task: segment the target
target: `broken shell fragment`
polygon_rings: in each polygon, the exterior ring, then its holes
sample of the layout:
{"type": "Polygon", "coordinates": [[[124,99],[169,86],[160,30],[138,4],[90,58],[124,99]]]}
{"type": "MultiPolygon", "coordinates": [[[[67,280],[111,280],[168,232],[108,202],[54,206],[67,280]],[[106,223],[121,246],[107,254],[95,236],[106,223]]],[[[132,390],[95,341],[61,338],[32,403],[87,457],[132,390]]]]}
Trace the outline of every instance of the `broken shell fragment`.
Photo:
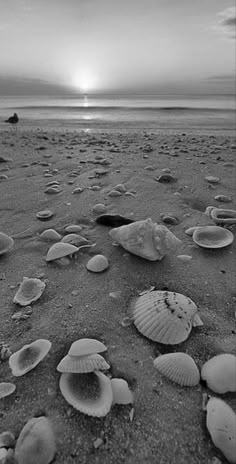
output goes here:
{"type": "Polygon", "coordinates": [[[105,417],[110,410],[112,403],[113,397],[110,379],[97,370],[96,372],[86,374],[64,373],[61,375],[60,382],[60,389],[62,394],[68,403],[81,412],[90,416],[99,417],[105,417]]]}
{"type": "Polygon", "coordinates": [[[193,326],[199,326],[203,324],[197,312],[197,307],[191,299],[179,293],[164,291],[153,291],[144,294],[135,300],[132,304],[134,325],[143,335],[152,340],[161,343],[174,345],[182,342],[187,339],[193,326]]]}
{"type": "Polygon", "coordinates": [[[63,258],[64,257],[69,256],[73,254],[79,250],[77,246],[76,248],[75,246],[68,243],[59,242],[51,246],[47,253],[46,260],[48,262],[63,258]]]}
{"type": "Polygon", "coordinates": [[[207,404],[207,412],[206,425],[215,446],[219,448],[228,461],[232,464],[236,464],[236,416],[234,412],[229,405],[220,399],[213,397],[211,397],[207,404]]]}
{"type": "Polygon", "coordinates": [[[102,352],[107,351],[107,347],[101,342],[95,339],[82,338],[74,342],[73,342],[68,353],[68,355],[73,356],[85,356],[102,352]]]}
{"type": "Polygon", "coordinates": [[[9,365],[11,369],[14,376],[21,376],[25,374],[36,367],[44,358],[48,353],[51,347],[51,342],[45,339],[39,339],[29,344],[24,346],[18,351],[12,354],[9,359],[9,365]]]}
{"type": "Polygon", "coordinates": [[[170,353],[157,357],[154,361],[154,367],[162,374],[169,379],[178,384],[182,386],[194,386],[198,384],[200,380],[200,374],[195,362],[192,357],[186,354],[187,353],[170,353]]]}
{"type": "Polygon", "coordinates": [[[39,299],[43,292],[46,286],[44,282],[43,282],[39,279],[35,278],[31,278],[23,277],[23,281],[20,286],[13,300],[13,302],[18,304],[22,306],[26,306],[39,299]]]}
{"type": "Polygon", "coordinates": [[[9,236],[1,232],[0,233],[0,255],[1,255],[9,251],[13,248],[14,244],[14,240],[9,236]]]}
{"type": "Polygon", "coordinates": [[[205,226],[203,227],[198,227],[194,232],[192,237],[194,242],[201,247],[206,248],[211,248],[213,249],[226,247],[232,243],[234,239],[234,236],[231,231],[218,226],[205,226]]]}
{"type": "Polygon", "coordinates": [[[56,451],[56,446],[54,434],[51,424],[47,418],[43,416],[39,417],[33,418],[27,422],[21,431],[16,443],[15,453],[15,457],[18,464],[47,464],[51,463],[55,455],[56,451]]]}
{"type": "Polygon", "coordinates": [[[113,396],[113,404],[121,404],[125,405],[126,404],[132,404],[134,400],[134,397],[132,392],[129,388],[128,384],[124,379],[118,378],[115,378],[111,379],[111,384],[113,396]]]}
{"type": "Polygon", "coordinates": [[[62,236],[56,231],[53,229],[48,229],[46,230],[45,230],[40,234],[40,238],[47,241],[57,241],[61,240],[62,236]]]}
{"type": "Polygon", "coordinates": [[[0,385],[0,399],[1,399],[12,394],[15,391],[16,387],[13,383],[7,382],[1,382],[0,385]]]}
{"type": "Polygon", "coordinates": [[[203,366],[201,371],[201,375],[202,379],[206,381],[208,387],[213,391],[217,393],[223,394],[229,392],[236,392],[236,357],[232,354],[222,354],[215,356],[206,362],[203,366]]]}
{"type": "Polygon", "coordinates": [[[90,354],[92,355],[78,356],[74,356],[66,355],[60,362],[57,367],[57,370],[62,373],[66,372],[69,373],[86,373],[93,372],[96,370],[107,370],[111,367],[109,365],[101,355],[97,354],[90,354]]]}
{"type": "Polygon", "coordinates": [[[87,270],[91,272],[97,273],[102,272],[108,268],[109,267],[109,263],[107,259],[104,255],[98,254],[94,256],[88,261],[88,262],[86,266],[87,270]]]}

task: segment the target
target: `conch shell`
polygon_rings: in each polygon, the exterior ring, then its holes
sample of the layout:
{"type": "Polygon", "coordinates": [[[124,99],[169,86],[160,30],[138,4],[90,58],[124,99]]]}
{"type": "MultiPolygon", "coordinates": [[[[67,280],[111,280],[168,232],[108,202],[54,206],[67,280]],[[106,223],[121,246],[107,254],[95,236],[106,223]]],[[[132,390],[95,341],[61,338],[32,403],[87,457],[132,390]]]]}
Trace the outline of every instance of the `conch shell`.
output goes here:
{"type": "Polygon", "coordinates": [[[112,239],[119,243],[122,247],[131,253],[151,261],[161,260],[166,255],[168,251],[174,251],[182,242],[165,226],[154,223],[150,217],[149,219],[139,221],[113,229],[109,233],[112,239]]]}

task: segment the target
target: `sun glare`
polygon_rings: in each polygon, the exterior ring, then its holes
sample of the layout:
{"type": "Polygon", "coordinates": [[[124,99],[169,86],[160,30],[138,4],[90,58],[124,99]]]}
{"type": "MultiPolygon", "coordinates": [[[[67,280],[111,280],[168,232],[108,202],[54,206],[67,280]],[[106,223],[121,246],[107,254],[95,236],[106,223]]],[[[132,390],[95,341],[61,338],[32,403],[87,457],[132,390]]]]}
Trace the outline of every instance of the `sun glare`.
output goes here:
{"type": "Polygon", "coordinates": [[[73,78],[73,86],[81,92],[83,93],[87,93],[96,90],[97,82],[96,76],[90,71],[86,70],[82,70],[84,71],[78,72],[76,73],[73,78]]]}

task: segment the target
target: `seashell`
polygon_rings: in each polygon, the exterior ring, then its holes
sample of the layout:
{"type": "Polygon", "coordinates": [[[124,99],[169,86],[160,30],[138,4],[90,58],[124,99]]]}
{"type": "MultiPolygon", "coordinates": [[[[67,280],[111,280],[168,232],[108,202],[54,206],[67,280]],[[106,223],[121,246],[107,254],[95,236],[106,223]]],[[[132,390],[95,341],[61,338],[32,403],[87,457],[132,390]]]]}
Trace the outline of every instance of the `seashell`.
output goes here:
{"type": "Polygon", "coordinates": [[[223,202],[227,203],[232,201],[232,198],[229,197],[225,195],[221,194],[217,195],[216,195],[214,199],[217,201],[223,202]]]}
{"type": "Polygon", "coordinates": [[[51,424],[47,418],[43,416],[39,417],[33,418],[27,422],[21,431],[16,443],[15,452],[15,457],[18,464],[47,464],[51,463],[55,455],[56,451],[56,446],[54,434],[51,424]]]}
{"type": "Polygon", "coordinates": [[[185,230],[185,234],[189,236],[192,236],[194,232],[198,227],[191,227],[185,230]]]}
{"type": "Polygon", "coordinates": [[[48,210],[43,210],[45,211],[39,211],[36,215],[37,218],[43,221],[43,220],[47,220],[51,218],[53,215],[52,211],[48,210]]]}
{"type": "Polygon", "coordinates": [[[39,339],[29,344],[25,345],[18,351],[12,354],[9,359],[9,365],[11,369],[14,376],[21,376],[25,374],[37,366],[43,359],[48,353],[51,347],[51,342],[45,339],[39,339]]]}
{"type": "Polygon", "coordinates": [[[145,220],[135,222],[131,224],[122,226],[111,230],[109,234],[113,240],[117,241],[123,248],[135,255],[142,257],[151,261],[160,260],[166,255],[168,251],[174,250],[182,242],[174,236],[165,226],[156,224],[155,225],[150,218],[145,220]]]}
{"type": "Polygon", "coordinates": [[[53,229],[46,229],[40,234],[40,238],[41,238],[48,241],[57,241],[61,240],[62,236],[56,231],[53,229]]]}
{"type": "Polygon", "coordinates": [[[215,206],[208,206],[206,209],[204,214],[205,214],[210,217],[211,217],[211,212],[214,208],[215,210],[215,206]]]}
{"type": "Polygon", "coordinates": [[[46,260],[47,262],[59,259],[73,254],[78,251],[78,247],[75,247],[75,246],[68,243],[59,242],[51,246],[47,253],[46,260]]]}
{"type": "Polygon", "coordinates": [[[236,392],[236,357],[232,354],[222,354],[215,356],[206,362],[203,366],[201,371],[201,375],[202,379],[206,381],[209,388],[213,391],[217,393],[223,394],[227,392],[236,392]]]}
{"type": "Polygon", "coordinates": [[[63,373],[61,376],[59,385],[62,394],[68,403],[72,405],[76,409],[87,415],[97,417],[105,417],[110,410],[112,403],[113,397],[110,379],[100,372],[99,371],[87,374],[63,373]]]}
{"type": "Polygon", "coordinates": [[[194,302],[189,298],[179,293],[164,291],[152,291],[143,295],[136,299],[132,305],[133,309],[133,317],[134,323],[138,330],[145,336],[151,340],[165,344],[170,344],[174,345],[182,342],[187,339],[193,326],[199,326],[203,324],[197,313],[197,308],[194,302]]]}
{"type": "Polygon", "coordinates": [[[172,175],[167,173],[168,174],[163,174],[161,175],[157,178],[155,180],[161,183],[172,183],[177,182],[177,178],[173,177],[172,175]]]}
{"type": "Polygon", "coordinates": [[[15,391],[16,387],[13,383],[7,382],[0,382],[0,399],[1,399],[12,394],[15,391]]]}
{"type": "Polygon", "coordinates": [[[74,342],[73,342],[68,353],[68,355],[77,357],[80,356],[85,356],[93,354],[95,354],[103,352],[107,350],[107,347],[101,342],[95,339],[82,338],[74,342]]]}
{"type": "Polygon", "coordinates": [[[194,231],[193,236],[193,241],[198,245],[204,248],[222,248],[227,246],[231,244],[234,240],[234,236],[231,231],[218,226],[206,226],[202,227],[199,227],[194,231]]]}
{"type": "Polygon", "coordinates": [[[44,282],[43,282],[39,279],[35,278],[31,278],[23,277],[23,281],[20,286],[13,300],[14,303],[17,303],[22,306],[26,306],[39,299],[43,292],[46,286],[44,282]]]}
{"type": "Polygon", "coordinates": [[[192,357],[185,353],[179,353],[170,353],[157,357],[154,361],[154,367],[162,374],[169,379],[178,384],[182,386],[194,386],[198,384],[200,380],[200,376],[199,371],[192,357]]]}
{"type": "Polygon", "coordinates": [[[126,189],[124,185],[122,184],[118,184],[112,189],[118,191],[122,193],[126,192],[126,189]]]}
{"type": "Polygon", "coordinates": [[[109,267],[109,263],[107,259],[104,255],[98,254],[94,256],[88,261],[88,262],[86,266],[87,270],[96,273],[102,272],[105,270],[109,267]]]}
{"type": "Polygon", "coordinates": [[[62,189],[58,186],[60,185],[55,185],[48,187],[44,192],[44,193],[51,194],[56,194],[62,192],[62,189]]]}
{"type": "Polygon", "coordinates": [[[122,193],[120,191],[116,190],[111,190],[107,195],[110,197],[118,197],[122,195],[122,193]]]}
{"type": "Polygon", "coordinates": [[[103,204],[97,204],[92,208],[93,212],[100,214],[104,213],[106,210],[107,209],[105,205],[103,204]]]}
{"type": "Polygon", "coordinates": [[[129,388],[128,383],[123,379],[117,378],[113,378],[115,379],[111,379],[111,384],[113,396],[113,404],[132,404],[134,401],[134,397],[132,392],[129,388]]]}
{"type": "Polygon", "coordinates": [[[96,223],[111,227],[118,227],[136,222],[133,220],[120,215],[113,215],[105,214],[97,217],[95,221],[96,221],[96,223]]]}
{"type": "Polygon", "coordinates": [[[78,246],[83,244],[87,244],[88,242],[88,240],[82,236],[78,234],[72,233],[70,233],[62,238],[61,242],[65,243],[69,243],[75,246],[78,246]]]}
{"type": "Polygon", "coordinates": [[[217,208],[213,208],[211,212],[211,217],[216,224],[235,224],[236,222],[236,211],[234,210],[223,209],[217,208]]]}
{"type": "Polygon", "coordinates": [[[217,183],[221,180],[217,177],[213,176],[207,176],[206,178],[205,176],[205,180],[206,180],[210,183],[217,183]]]}
{"type": "Polygon", "coordinates": [[[180,261],[184,262],[188,262],[192,260],[192,256],[190,255],[178,255],[177,257],[180,261]]]}
{"type": "Polygon", "coordinates": [[[14,244],[14,240],[9,236],[1,232],[0,233],[0,255],[1,255],[9,251],[13,248],[14,244]]]}
{"type": "Polygon", "coordinates": [[[207,402],[207,412],[206,425],[209,432],[212,440],[215,446],[220,449],[223,454],[230,463],[235,464],[236,462],[236,416],[234,412],[229,405],[220,399],[213,397],[207,402]]]}
{"type": "Polygon", "coordinates": [[[101,355],[97,354],[90,354],[92,355],[78,356],[74,356],[66,355],[60,362],[57,367],[57,370],[62,373],[66,372],[73,373],[86,373],[93,372],[96,370],[107,370],[111,367],[109,365],[101,355]]]}
{"type": "Polygon", "coordinates": [[[82,231],[82,227],[79,225],[71,224],[73,225],[70,225],[66,227],[65,226],[65,231],[69,233],[75,233],[80,232],[82,231]]]}

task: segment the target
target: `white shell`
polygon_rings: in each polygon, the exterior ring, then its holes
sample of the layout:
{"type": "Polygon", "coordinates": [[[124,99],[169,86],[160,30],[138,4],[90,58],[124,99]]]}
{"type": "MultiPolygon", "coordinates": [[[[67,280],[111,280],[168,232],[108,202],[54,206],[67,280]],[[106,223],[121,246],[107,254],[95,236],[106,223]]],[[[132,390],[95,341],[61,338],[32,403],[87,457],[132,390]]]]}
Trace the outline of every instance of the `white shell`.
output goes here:
{"type": "Polygon", "coordinates": [[[134,397],[132,392],[129,388],[128,383],[123,379],[117,378],[113,378],[115,379],[111,379],[111,384],[113,395],[113,404],[132,404],[134,400],[134,397]]]}
{"type": "Polygon", "coordinates": [[[97,354],[90,354],[92,355],[80,356],[74,356],[66,355],[60,362],[57,367],[57,370],[62,373],[66,372],[75,373],[86,373],[93,372],[96,370],[107,370],[111,367],[109,365],[101,355],[97,354]]]}
{"type": "Polygon", "coordinates": [[[162,374],[169,379],[178,384],[182,386],[194,386],[198,384],[200,380],[200,374],[194,360],[190,356],[185,353],[178,352],[180,353],[171,353],[159,356],[154,361],[154,367],[162,374]]]}
{"type": "Polygon", "coordinates": [[[56,230],[52,229],[46,229],[40,234],[40,238],[41,238],[47,241],[59,241],[62,237],[56,230]]]}
{"type": "Polygon", "coordinates": [[[22,306],[26,306],[39,299],[43,292],[46,286],[44,282],[43,282],[39,279],[35,278],[31,278],[23,277],[23,281],[20,286],[13,300],[14,303],[17,303],[22,306]]]}
{"type": "Polygon", "coordinates": [[[49,218],[53,216],[53,212],[49,210],[44,210],[42,211],[38,211],[40,212],[36,213],[36,217],[41,220],[49,219],[49,218]]]}
{"type": "Polygon", "coordinates": [[[85,414],[96,417],[105,417],[110,410],[112,403],[113,397],[110,379],[100,372],[98,371],[93,373],[85,374],[63,373],[60,379],[60,389],[62,394],[68,403],[78,410],[85,414]]]}
{"type": "Polygon", "coordinates": [[[80,235],[79,234],[71,233],[62,238],[61,242],[66,243],[73,244],[71,245],[77,246],[81,245],[89,243],[88,242],[88,240],[80,235]]]}
{"type": "Polygon", "coordinates": [[[211,436],[213,442],[216,447],[219,448],[226,458],[231,464],[236,464],[236,416],[233,410],[225,402],[220,399],[212,397],[207,404],[207,417],[206,422],[207,428],[211,436]]]}
{"type": "Polygon", "coordinates": [[[47,253],[46,260],[47,262],[62,258],[63,257],[70,255],[78,251],[78,248],[73,245],[66,243],[59,242],[51,246],[47,253]]]}
{"type": "Polygon", "coordinates": [[[201,375],[202,379],[206,381],[209,388],[213,391],[217,393],[223,394],[227,392],[236,392],[236,357],[232,354],[222,354],[213,357],[204,364],[201,371],[201,375]]]}
{"type": "Polygon", "coordinates": [[[112,229],[109,233],[112,239],[119,243],[123,248],[135,255],[142,257],[151,261],[161,260],[166,255],[168,251],[174,251],[178,245],[182,242],[174,236],[165,226],[156,224],[150,218],[142,221],[137,221],[133,223],[112,229]]]}
{"type": "Polygon", "coordinates": [[[105,270],[109,267],[109,263],[107,259],[104,255],[98,254],[94,256],[88,261],[88,262],[86,266],[87,270],[88,270],[95,273],[103,272],[105,270]]]}
{"type": "Polygon", "coordinates": [[[15,455],[18,464],[47,464],[51,463],[53,459],[56,452],[56,447],[54,434],[49,420],[45,417],[32,418],[32,419],[28,421],[21,431],[16,443],[15,451],[15,455]]]}
{"type": "Polygon", "coordinates": [[[13,383],[7,382],[0,382],[0,399],[1,399],[12,394],[15,391],[16,387],[13,383]]]}
{"type": "Polygon", "coordinates": [[[189,298],[179,293],[164,291],[152,291],[141,296],[132,303],[134,324],[140,332],[151,340],[165,344],[177,344],[182,342],[187,339],[191,331],[192,326],[203,325],[201,320],[197,313],[197,308],[194,302],[189,298]]]}
{"type": "Polygon", "coordinates": [[[51,347],[51,342],[47,340],[43,339],[39,339],[29,344],[24,346],[18,351],[12,354],[9,359],[9,365],[11,369],[14,376],[21,376],[28,372],[38,365],[42,360],[48,353],[51,347]]]}
{"type": "Polygon", "coordinates": [[[236,222],[236,211],[227,209],[213,208],[210,213],[211,217],[216,224],[235,224],[236,222]]]}
{"type": "Polygon", "coordinates": [[[0,255],[1,255],[9,251],[13,248],[14,244],[14,240],[9,236],[1,232],[0,233],[0,255]]]}
{"type": "Polygon", "coordinates": [[[198,245],[204,248],[221,248],[229,245],[234,241],[234,236],[231,231],[222,227],[216,226],[206,226],[202,227],[199,227],[194,231],[193,236],[193,241],[198,245]]]}
{"type": "Polygon", "coordinates": [[[95,339],[91,339],[83,338],[73,342],[68,353],[68,355],[77,357],[80,356],[84,356],[92,354],[99,353],[103,352],[107,350],[107,347],[101,342],[95,339]]]}

